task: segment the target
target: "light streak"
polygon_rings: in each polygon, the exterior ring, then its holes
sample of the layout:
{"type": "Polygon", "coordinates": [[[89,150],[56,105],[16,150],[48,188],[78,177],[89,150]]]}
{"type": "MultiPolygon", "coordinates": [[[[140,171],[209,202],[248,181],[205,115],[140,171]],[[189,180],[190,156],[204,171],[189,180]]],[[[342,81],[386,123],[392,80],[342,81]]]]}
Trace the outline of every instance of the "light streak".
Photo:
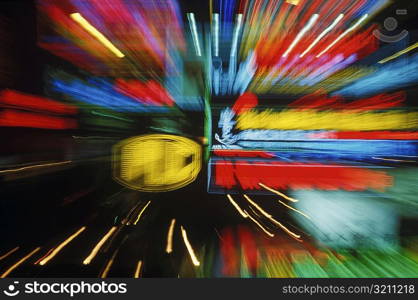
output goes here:
{"type": "Polygon", "coordinates": [[[220,14],[217,13],[213,14],[214,26],[213,24],[214,38],[214,56],[217,57],[219,56],[219,15],[220,14]]]}
{"type": "Polygon", "coordinates": [[[280,203],[286,207],[304,216],[309,219],[312,219],[309,216],[302,212],[286,204],[280,200],[279,199],[279,203],[280,203]]]}
{"type": "Polygon", "coordinates": [[[314,41],[300,56],[301,57],[302,57],[312,49],[325,35],[333,29],[344,16],[344,14],[340,14],[329,27],[326,28],[314,41]]]}
{"type": "Polygon", "coordinates": [[[248,216],[239,206],[233,199],[231,195],[229,194],[227,194],[227,196],[229,200],[237,210],[243,218],[247,218],[248,216]]]}
{"type": "Polygon", "coordinates": [[[296,239],[300,240],[299,239],[300,237],[301,236],[296,234],[291,231],[286,227],[278,221],[272,218],[270,220],[275,224],[277,225],[290,235],[296,239]]]}
{"type": "Polygon", "coordinates": [[[40,265],[44,265],[54,257],[68,244],[79,235],[86,229],[85,225],[84,227],[80,228],[77,232],[73,234],[69,237],[63,242],[58,246],[48,255],[39,262],[40,265]]]}
{"type": "Polygon", "coordinates": [[[379,61],[378,63],[381,64],[383,64],[400,56],[418,47],[418,42],[409,47],[396,53],[395,54],[384,59],[379,61]]]}
{"type": "Polygon", "coordinates": [[[113,226],[103,237],[96,245],[88,256],[83,262],[84,265],[87,265],[91,263],[91,262],[97,254],[100,249],[104,244],[107,241],[117,228],[116,226],[113,226]]]}
{"type": "Polygon", "coordinates": [[[299,200],[289,197],[282,193],[265,185],[261,183],[258,183],[259,185],[265,189],[270,191],[288,200],[292,202],[298,202],[299,200]]]}
{"type": "Polygon", "coordinates": [[[123,58],[125,55],[117,48],[99,31],[93,26],[79,13],[73,13],[69,16],[80,25],[99,41],[113,53],[119,58],[123,58]]]}
{"type": "Polygon", "coordinates": [[[274,234],[265,229],[260,223],[247,212],[245,211],[249,218],[261,229],[269,236],[272,237],[274,237],[274,234]]]}
{"type": "Polygon", "coordinates": [[[189,24],[192,35],[195,48],[197,57],[198,56],[201,56],[201,50],[197,32],[196,22],[195,20],[194,13],[189,13],[188,12],[187,17],[189,21],[189,24]]]}
{"type": "Polygon", "coordinates": [[[200,262],[198,260],[190,243],[187,237],[187,233],[185,229],[181,225],[182,236],[187,249],[194,265],[196,266],[200,266],[200,262]]]}
{"type": "Polygon", "coordinates": [[[382,160],[386,161],[401,162],[407,162],[412,163],[417,161],[408,160],[404,160],[392,159],[383,158],[375,157],[371,157],[374,159],[382,160]]]}
{"type": "Polygon", "coordinates": [[[9,173],[22,171],[35,168],[47,167],[51,166],[55,166],[59,165],[68,164],[72,162],[73,161],[66,161],[62,162],[52,163],[45,164],[41,164],[28,166],[14,169],[1,170],[0,173],[0,174],[5,173],[9,173]]]}
{"type": "MultiPolygon", "coordinates": [[[[298,235],[292,232],[287,228],[279,222],[276,220],[269,214],[265,211],[253,201],[246,195],[244,194],[243,196],[256,208],[267,218],[273,223],[277,225],[281,228],[286,232],[292,236],[297,239],[300,238],[300,235],[298,235]]],[[[248,215],[251,219],[251,215],[248,214],[248,215]]],[[[285,205],[286,206],[290,208],[292,207],[285,205]]],[[[280,201],[283,205],[284,203],[280,201]]],[[[304,214],[298,211],[300,213],[304,215],[304,214]]]]}
{"type": "Polygon", "coordinates": [[[172,218],[169,229],[167,236],[167,242],[166,249],[166,253],[171,253],[173,250],[172,246],[173,242],[173,234],[176,220],[172,218]]]}
{"type": "Polygon", "coordinates": [[[118,248],[113,254],[111,258],[106,265],[106,266],[100,277],[101,278],[106,278],[108,274],[116,256],[119,251],[120,248],[118,248]]]}
{"type": "Polygon", "coordinates": [[[100,276],[100,278],[104,279],[105,278],[107,277],[108,273],[109,272],[111,267],[113,263],[113,259],[114,258],[110,259],[106,265],[106,266],[104,270],[100,276]]]}
{"type": "Polygon", "coordinates": [[[259,206],[258,205],[258,204],[251,200],[251,198],[244,194],[243,195],[247,200],[248,201],[264,215],[265,217],[269,218],[273,217],[265,211],[259,206]]]}
{"type": "Polygon", "coordinates": [[[136,225],[140,219],[143,213],[149,205],[151,201],[148,201],[148,202],[140,212],[137,217],[136,222],[135,220],[134,225],[136,225]]]}
{"type": "Polygon", "coordinates": [[[4,255],[0,257],[0,261],[6,258],[18,250],[20,247],[18,247],[20,246],[16,247],[5,254],[4,255]]]}
{"type": "Polygon", "coordinates": [[[297,44],[300,40],[306,33],[309,29],[310,30],[317,20],[319,16],[318,14],[313,14],[312,16],[305,27],[298,33],[295,39],[291,44],[284,54],[283,53],[282,57],[287,57],[287,56],[290,52],[297,44]]]}
{"type": "Polygon", "coordinates": [[[230,55],[231,57],[235,57],[236,55],[238,43],[238,39],[239,35],[242,25],[242,14],[238,14],[237,17],[237,23],[235,27],[232,43],[231,49],[231,53],[230,55]]]}
{"type": "Polygon", "coordinates": [[[324,54],[325,53],[339,41],[343,38],[349,33],[358,27],[368,16],[368,14],[365,14],[352,26],[345,31],[335,40],[328,46],[319,54],[316,57],[318,58],[324,54]]]}
{"type": "Polygon", "coordinates": [[[143,264],[141,260],[139,260],[136,267],[134,275],[134,278],[139,278],[140,276],[141,271],[142,267],[142,263],[143,264]]]}
{"type": "Polygon", "coordinates": [[[13,265],[3,273],[0,277],[1,278],[6,278],[12,271],[18,267],[33,255],[41,249],[41,247],[38,247],[32,251],[28,254],[13,265]]]}

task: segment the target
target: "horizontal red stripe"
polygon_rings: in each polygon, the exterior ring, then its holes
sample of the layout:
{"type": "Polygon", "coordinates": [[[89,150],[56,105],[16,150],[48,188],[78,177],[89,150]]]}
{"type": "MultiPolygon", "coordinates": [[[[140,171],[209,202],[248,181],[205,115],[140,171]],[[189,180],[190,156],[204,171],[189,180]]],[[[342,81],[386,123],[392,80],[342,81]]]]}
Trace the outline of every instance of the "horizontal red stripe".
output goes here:
{"type": "Polygon", "coordinates": [[[77,128],[77,121],[72,119],[59,117],[55,117],[32,113],[18,111],[12,110],[4,110],[0,112],[0,126],[7,127],[26,127],[48,129],[70,129],[77,128]]]}
{"type": "Polygon", "coordinates": [[[28,109],[54,113],[61,114],[77,114],[77,108],[73,106],[61,103],[47,98],[26,94],[19,92],[11,90],[3,90],[0,94],[0,103],[7,106],[11,106],[28,109]]]}
{"type": "Polygon", "coordinates": [[[237,150],[230,150],[220,149],[218,150],[214,150],[213,152],[216,156],[231,157],[256,157],[267,158],[271,158],[275,157],[275,155],[271,153],[263,151],[257,151],[237,150]]]}

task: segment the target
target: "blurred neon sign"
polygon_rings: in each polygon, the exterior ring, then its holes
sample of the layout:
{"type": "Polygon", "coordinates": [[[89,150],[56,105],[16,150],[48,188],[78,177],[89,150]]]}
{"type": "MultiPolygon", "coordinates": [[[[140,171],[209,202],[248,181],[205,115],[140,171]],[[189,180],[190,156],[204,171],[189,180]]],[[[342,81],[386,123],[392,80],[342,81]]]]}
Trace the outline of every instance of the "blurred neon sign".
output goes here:
{"type": "Polygon", "coordinates": [[[201,168],[201,146],[197,143],[189,139],[180,136],[161,134],[153,134],[135,137],[122,141],[113,147],[113,166],[114,178],[120,183],[132,189],[149,192],[171,191],[186,186],[195,180],[201,168]]]}

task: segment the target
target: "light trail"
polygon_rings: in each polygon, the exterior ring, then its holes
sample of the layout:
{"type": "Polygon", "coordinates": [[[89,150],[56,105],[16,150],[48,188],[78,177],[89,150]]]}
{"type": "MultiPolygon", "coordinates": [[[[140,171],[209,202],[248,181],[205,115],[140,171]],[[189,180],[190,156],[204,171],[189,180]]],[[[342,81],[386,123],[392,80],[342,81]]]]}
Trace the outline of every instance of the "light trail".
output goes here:
{"type": "Polygon", "coordinates": [[[248,216],[239,206],[233,199],[231,195],[229,194],[227,194],[227,196],[229,200],[237,210],[243,218],[247,218],[248,216]]]}
{"type": "Polygon", "coordinates": [[[274,193],[292,202],[298,202],[299,200],[289,197],[282,193],[265,185],[261,183],[258,183],[259,185],[265,189],[274,193]]]}
{"type": "Polygon", "coordinates": [[[69,15],[71,16],[70,17],[81,26],[94,37],[100,42],[114,54],[118,57],[122,58],[126,56],[117,48],[99,31],[92,25],[79,13],[73,13],[69,15]]]}
{"type": "Polygon", "coordinates": [[[13,265],[6,270],[0,277],[1,278],[5,278],[14,270],[22,264],[28,259],[41,249],[41,247],[38,247],[36,248],[28,254],[13,265]]]}
{"type": "Polygon", "coordinates": [[[104,244],[107,241],[117,228],[116,226],[113,226],[102,238],[96,245],[88,256],[83,262],[84,265],[87,265],[91,263],[91,262],[97,254],[98,252],[104,244]]]}
{"type": "Polygon", "coordinates": [[[51,253],[44,258],[39,262],[40,265],[44,265],[53,258],[67,245],[74,239],[83,232],[86,228],[87,227],[81,227],[77,232],[73,234],[64,241],[54,249],[53,249],[51,253]]]}
{"type": "Polygon", "coordinates": [[[137,217],[136,222],[135,220],[134,225],[136,225],[139,221],[143,213],[149,205],[151,202],[152,201],[148,201],[148,202],[140,212],[137,217]]]}
{"type": "Polygon", "coordinates": [[[331,47],[332,47],[349,33],[358,27],[368,16],[368,14],[365,14],[352,26],[345,31],[336,39],[319,54],[316,57],[318,58],[328,51],[331,47]]]}
{"type": "Polygon", "coordinates": [[[173,242],[173,234],[176,220],[174,219],[172,219],[170,224],[167,236],[167,238],[166,253],[171,253],[173,250],[172,246],[173,242]]]}
{"type": "Polygon", "coordinates": [[[196,266],[200,266],[200,262],[198,260],[190,243],[188,239],[186,230],[181,225],[182,236],[187,249],[192,260],[192,263],[196,266]]]}

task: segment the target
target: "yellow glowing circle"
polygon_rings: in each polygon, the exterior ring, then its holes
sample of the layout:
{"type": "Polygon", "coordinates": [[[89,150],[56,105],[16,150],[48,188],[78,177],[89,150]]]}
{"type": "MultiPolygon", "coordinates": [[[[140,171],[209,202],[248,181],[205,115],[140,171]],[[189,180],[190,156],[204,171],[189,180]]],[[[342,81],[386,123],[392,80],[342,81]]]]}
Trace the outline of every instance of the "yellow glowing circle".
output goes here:
{"type": "Polygon", "coordinates": [[[169,191],[181,188],[189,184],[195,180],[201,168],[201,146],[197,143],[187,138],[173,135],[161,134],[150,134],[131,138],[121,141],[113,147],[113,174],[116,181],[130,188],[141,191],[154,192],[169,191]]]}

